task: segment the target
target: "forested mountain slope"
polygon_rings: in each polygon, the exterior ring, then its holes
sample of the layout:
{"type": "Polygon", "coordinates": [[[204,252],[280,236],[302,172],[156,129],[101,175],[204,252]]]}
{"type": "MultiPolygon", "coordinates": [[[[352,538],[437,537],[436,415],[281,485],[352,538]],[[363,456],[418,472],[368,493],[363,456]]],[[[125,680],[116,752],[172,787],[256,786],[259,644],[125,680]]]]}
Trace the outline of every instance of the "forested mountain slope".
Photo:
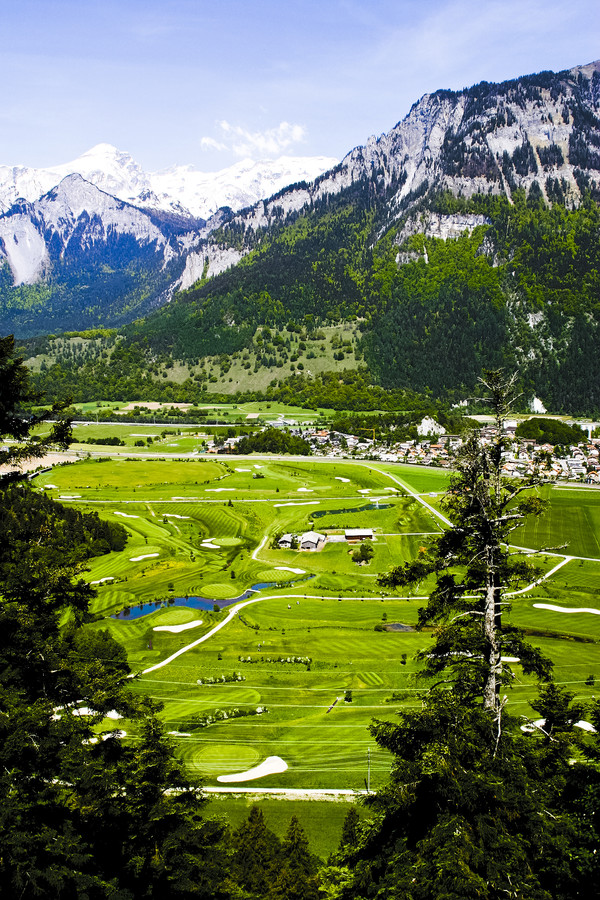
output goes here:
{"type": "MultiPolygon", "coordinates": [[[[422,98],[393,130],[349,154],[339,165],[309,185],[296,185],[219,224],[186,258],[205,277],[158,312],[121,330],[118,352],[134,351],[143,367],[162,355],[193,362],[207,355],[240,353],[251,345],[259,325],[279,332],[290,320],[309,329],[324,323],[357,320],[362,331],[361,352],[380,384],[453,397],[469,392],[484,366],[520,367],[524,391],[539,396],[549,410],[586,413],[599,410],[598,329],[600,226],[600,62],[557,74],[546,72],[497,85],[484,83],[460,92],[440,91],[422,98]],[[210,279],[210,261],[221,253],[239,264],[210,279]]],[[[258,365],[270,365],[277,380],[288,374],[271,340],[268,352],[257,353],[258,365]]]]}

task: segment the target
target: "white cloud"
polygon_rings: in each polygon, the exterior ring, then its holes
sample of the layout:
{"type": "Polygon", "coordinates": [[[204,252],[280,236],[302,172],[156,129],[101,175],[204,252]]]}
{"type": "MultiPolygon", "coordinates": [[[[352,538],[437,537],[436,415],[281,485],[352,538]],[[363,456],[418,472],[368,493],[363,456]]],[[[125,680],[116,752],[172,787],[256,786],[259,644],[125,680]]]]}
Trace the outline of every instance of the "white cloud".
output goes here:
{"type": "Polygon", "coordinates": [[[203,149],[216,149],[222,151],[228,150],[240,157],[270,157],[278,155],[306,139],[306,129],[301,125],[282,121],[278,126],[262,131],[250,131],[238,125],[233,125],[224,119],[218,123],[224,141],[218,141],[211,137],[202,137],[200,144],[203,149]]]}
{"type": "Polygon", "coordinates": [[[206,136],[201,138],[200,143],[201,148],[205,150],[212,150],[225,151],[229,149],[227,145],[220,142],[211,137],[206,136]]]}

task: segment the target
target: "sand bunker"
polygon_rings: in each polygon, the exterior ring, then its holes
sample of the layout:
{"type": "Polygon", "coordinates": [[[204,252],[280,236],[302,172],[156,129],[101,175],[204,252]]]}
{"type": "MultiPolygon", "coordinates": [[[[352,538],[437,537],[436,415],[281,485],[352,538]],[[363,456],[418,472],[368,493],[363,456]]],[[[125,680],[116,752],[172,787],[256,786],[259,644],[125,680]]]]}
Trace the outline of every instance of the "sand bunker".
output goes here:
{"type": "Polygon", "coordinates": [[[343,477],[339,476],[335,476],[335,480],[338,480],[345,483],[350,483],[350,479],[343,477]]]}
{"type": "Polygon", "coordinates": [[[217,488],[215,489],[206,489],[206,492],[216,492],[233,491],[236,489],[232,488],[217,488]]]}
{"type": "Polygon", "coordinates": [[[370,493],[372,489],[359,489],[358,492],[362,494],[370,493]]]}
{"type": "Polygon", "coordinates": [[[176,731],[170,731],[166,734],[173,736],[190,737],[193,735],[190,733],[188,733],[176,731]]]}
{"type": "Polygon", "coordinates": [[[203,620],[196,620],[191,622],[174,625],[169,625],[155,626],[152,631],[161,632],[180,633],[187,630],[195,628],[203,624],[203,620]]]}
{"type": "Polygon", "coordinates": [[[250,472],[251,470],[252,469],[246,468],[242,468],[238,467],[234,470],[237,472],[250,472]]]}
{"type": "Polygon", "coordinates": [[[297,574],[305,574],[307,571],[300,568],[296,568],[283,566],[279,566],[274,568],[277,570],[284,571],[288,571],[297,574]]]}
{"type": "Polygon", "coordinates": [[[72,494],[74,495],[59,495],[59,499],[62,500],[67,500],[80,499],[82,495],[76,494],[72,494]]]}
{"type": "Polygon", "coordinates": [[[201,548],[210,549],[221,549],[218,545],[214,544],[210,541],[203,541],[201,544],[201,548]]]}
{"type": "Polygon", "coordinates": [[[591,614],[600,615],[600,609],[590,608],[567,608],[551,604],[536,603],[532,605],[536,608],[548,610],[557,612],[574,614],[572,613],[589,613],[591,614]]]}
{"type": "Polygon", "coordinates": [[[298,492],[314,492],[314,489],[310,489],[303,487],[298,489],[298,492]]]}
{"type": "Polygon", "coordinates": [[[275,502],[274,507],[298,506],[313,505],[319,505],[321,501],[306,501],[304,502],[298,502],[276,503],[275,502]]]}
{"type": "Polygon", "coordinates": [[[105,577],[95,581],[90,582],[90,584],[94,585],[96,584],[100,584],[104,582],[114,580],[114,576],[107,576],[105,577]]]}
{"type": "Polygon", "coordinates": [[[136,557],[130,558],[130,561],[139,561],[150,558],[158,557],[160,553],[156,552],[158,553],[153,553],[141,555],[136,557]]]}
{"type": "Polygon", "coordinates": [[[273,756],[267,758],[264,762],[255,767],[245,772],[233,774],[218,776],[217,781],[223,783],[233,783],[249,781],[264,777],[271,774],[281,773],[287,770],[288,766],[283,759],[277,756],[273,756]]]}
{"type": "MultiPolygon", "coordinates": [[[[521,726],[521,730],[526,733],[531,733],[539,728],[544,729],[546,720],[544,718],[535,720],[531,724],[529,723],[521,726]]],[[[579,720],[573,725],[587,732],[596,733],[596,728],[590,723],[584,720],[579,720]]]]}
{"type": "Polygon", "coordinates": [[[194,497],[190,497],[172,496],[171,500],[196,500],[200,498],[194,497]]]}
{"type": "Polygon", "coordinates": [[[128,514],[123,512],[115,512],[114,515],[121,517],[129,518],[134,519],[138,519],[141,517],[140,516],[132,514],[128,514]]]}
{"type": "Polygon", "coordinates": [[[58,486],[53,484],[48,483],[42,487],[44,487],[44,489],[58,489],[58,486]]]}
{"type": "Polygon", "coordinates": [[[164,513],[162,514],[166,517],[170,517],[178,519],[189,519],[192,517],[177,514],[169,513],[164,513]]]}
{"type": "Polygon", "coordinates": [[[501,658],[501,662],[511,663],[515,663],[520,661],[520,659],[515,657],[506,656],[502,656],[501,658]]]}

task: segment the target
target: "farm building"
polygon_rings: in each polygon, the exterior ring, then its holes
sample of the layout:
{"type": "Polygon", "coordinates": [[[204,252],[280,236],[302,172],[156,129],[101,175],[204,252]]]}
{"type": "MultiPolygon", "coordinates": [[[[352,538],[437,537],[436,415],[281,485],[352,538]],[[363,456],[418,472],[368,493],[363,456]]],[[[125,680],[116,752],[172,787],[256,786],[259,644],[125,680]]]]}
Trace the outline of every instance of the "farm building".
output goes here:
{"type": "Polygon", "coordinates": [[[369,528],[353,528],[345,530],[345,538],[348,542],[369,540],[373,540],[373,529],[369,528]]]}
{"type": "Polygon", "coordinates": [[[300,540],[300,550],[318,550],[322,544],[326,541],[326,536],[322,534],[312,531],[310,531],[303,534],[300,540]]]}

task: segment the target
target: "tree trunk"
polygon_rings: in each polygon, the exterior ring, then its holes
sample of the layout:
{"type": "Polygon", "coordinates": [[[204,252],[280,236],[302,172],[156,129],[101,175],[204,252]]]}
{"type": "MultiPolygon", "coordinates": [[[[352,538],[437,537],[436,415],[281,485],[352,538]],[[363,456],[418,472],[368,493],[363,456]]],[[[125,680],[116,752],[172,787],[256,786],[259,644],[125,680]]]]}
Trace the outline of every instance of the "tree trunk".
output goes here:
{"type": "Polygon", "coordinates": [[[486,574],[484,620],[484,632],[487,644],[488,662],[488,670],[483,695],[483,708],[495,710],[499,709],[502,666],[500,645],[498,639],[498,631],[500,611],[500,586],[498,582],[498,575],[494,561],[494,547],[488,547],[486,551],[486,574]]]}

